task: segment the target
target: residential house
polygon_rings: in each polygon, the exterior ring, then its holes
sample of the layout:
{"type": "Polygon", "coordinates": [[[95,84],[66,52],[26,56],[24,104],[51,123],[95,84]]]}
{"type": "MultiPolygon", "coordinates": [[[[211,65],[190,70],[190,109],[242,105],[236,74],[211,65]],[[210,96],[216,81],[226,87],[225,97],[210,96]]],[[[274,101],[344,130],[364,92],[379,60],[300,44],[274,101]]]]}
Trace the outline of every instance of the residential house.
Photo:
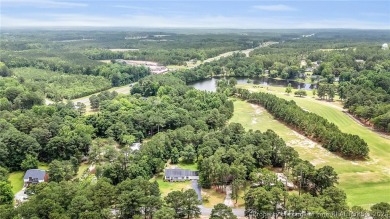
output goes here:
{"type": "Polygon", "coordinates": [[[198,171],[194,171],[177,168],[172,168],[174,169],[165,169],[164,172],[164,180],[167,181],[173,182],[178,181],[195,180],[199,180],[198,171]]]}
{"type": "Polygon", "coordinates": [[[43,182],[48,182],[48,175],[45,170],[35,169],[28,169],[25,174],[23,180],[24,178],[24,187],[26,187],[30,185],[31,184],[35,184],[43,182]]]}

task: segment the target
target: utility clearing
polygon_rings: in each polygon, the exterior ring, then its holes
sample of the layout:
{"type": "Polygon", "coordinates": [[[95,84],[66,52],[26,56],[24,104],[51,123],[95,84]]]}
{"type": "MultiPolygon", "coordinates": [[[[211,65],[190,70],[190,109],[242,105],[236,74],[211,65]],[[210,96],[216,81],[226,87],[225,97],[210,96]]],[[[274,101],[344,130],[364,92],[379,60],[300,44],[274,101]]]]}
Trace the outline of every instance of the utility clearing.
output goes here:
{"type": "Polygon", "coordinates": [[[268,92],[272,93],[281,98],[289,100],[293,100],[301,107],[309,111],[317,114],[325,118],[334,123],[344,132],[358,135],[366,141],[370,149],[369,160],[357,161],[347,160],[322,148],[319,144],[294,131],[282,123],[274,119],[273,116],[260,106],[251,104],[240,100],[234,100],[234,114],[230,122],[236,122],[240,123],[247,129],[259,130],[263,132],[269,129],[274,130],[280,137],[284,139],[287,145],[295,148],[298,152],[301,158],[309,161],[318,167],[329,165],[334,167],[339,176],[339,186],[346,192],[348,204],[351,206],[358,205],[367,208],[376,203],[390,201],[390,140],[381,136],[368,128],[361,125],[344,113],[342,108],[327,102],[317,100],[312,97],[301,98],[287,95],[272,88],[267,91],[266,88],[260,88],[254,89],[252,85],[240,85],[237,87],[246,88],[255,91],[268,92]]]}

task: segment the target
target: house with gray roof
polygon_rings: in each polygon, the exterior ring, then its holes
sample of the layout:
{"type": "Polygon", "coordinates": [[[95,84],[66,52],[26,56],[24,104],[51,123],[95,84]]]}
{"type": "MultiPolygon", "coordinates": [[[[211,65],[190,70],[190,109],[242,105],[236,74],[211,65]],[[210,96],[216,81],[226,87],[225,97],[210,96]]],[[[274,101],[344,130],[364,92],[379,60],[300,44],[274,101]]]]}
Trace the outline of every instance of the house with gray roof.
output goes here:
{"type": "Polygon", "coordinates": [[[199,180],[198,171],[194,171],[177,168],[173,168],[171,169],[165,169],[164,172],[164,180],[167,181],[173,182],[178,181],[195,180],[199,180]]]}
{"type": "Polygon", "coordinates": [[[35,169],[31,169],[27,170],[23,178],[24,182],[24,187],[26,187],[30,185],[31,184],[35,184],[43,182],[48,182],[48,175],[45,170],[35,169]]]}

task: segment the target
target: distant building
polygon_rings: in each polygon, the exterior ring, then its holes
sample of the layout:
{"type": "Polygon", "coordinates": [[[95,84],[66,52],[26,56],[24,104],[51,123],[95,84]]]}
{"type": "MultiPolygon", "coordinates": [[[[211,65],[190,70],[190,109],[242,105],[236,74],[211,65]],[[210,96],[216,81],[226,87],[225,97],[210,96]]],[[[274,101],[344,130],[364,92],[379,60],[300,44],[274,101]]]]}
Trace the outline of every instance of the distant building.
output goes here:
{"type": "Polygon", "coordinates": [[[179,181],[194,180],[199,180],[198,171],[185,170],[183,169],[178,168],[174,168],[172,169],[165,169],[164,172],[164,180],[172,182],[179,181]]]}
{"type": "Polygon", "coordinates": [[[24,181],[24,187],[26,187],[30,185],[31,184],[36,184],[44,182],[48,182],[48,175],[45,170],[35,169],[28,169],[25,174],[23,179],[24,181]]]}
{"type": "Polygon", "coordinates": [[[384,50],[388,50],[389,48],[389,47],[387,43],[384,43],[382,46],[383,51],[384,50]]]}
{"type": "Polygon", "coordinates": [[[141,143],[137,142],[138,143],[133,143],[130,147],[130,148],[132,151],[136,151],[140,150],[141,143]]]}
{"type": "Polygon", "coordinates": [[[365,61],[360,59],[356,59],[355,62],[364,64],[365,62],[365,61]]]}

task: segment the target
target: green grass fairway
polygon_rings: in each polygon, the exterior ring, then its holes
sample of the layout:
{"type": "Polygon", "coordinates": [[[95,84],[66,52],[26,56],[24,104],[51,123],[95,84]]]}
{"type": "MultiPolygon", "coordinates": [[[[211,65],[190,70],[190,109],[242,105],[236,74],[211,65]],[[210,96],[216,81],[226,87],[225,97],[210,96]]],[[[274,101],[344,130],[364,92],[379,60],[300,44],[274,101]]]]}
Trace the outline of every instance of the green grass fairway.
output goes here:
{"type": "Polygon", "coordinates": [[[23,181],[24,172],[22,171],[16,171],[18,172],[13,172],[9,174],[8,180],[9,180],[12,186],[12,192],[15,194],[20,191],[23,187],[24,182],[23,181]]]}
{"type": "Polygon", "coordinates": [[[252,85],[241,85],[237,86],[255,91],[270,92],[282,98],[295,101],[298,105],[306,110],[317,114],[325,118],[334,123],[344,132],[358,135],[366,141],[370,148],[370,156],[369,160],[363,161],[354,161],[346,160],[329,152],[325,149],[295,132],[276,120],[263,108],[238,100],[234,101],[235,111],[233,118],[229,122],[239,122],[247,129],[259,130],[264,131],[268,129],[272,129],[284,139],[287,144],[295,148],[299,153],[301,158],[308,160],[318,167],[329,165],[333,166],[339,175],[339,186],[344,189],[348,197],[347,201],[350,206],[359,205],[368,208],[373,204],[380,202],[390,202],[390,140],[383,137],[367,128],[360,125],[344,113],[337,103],[335,104],[317,100],[310,96],[302,98],[284,95],[284,88],[269,87],[268,91],[264,88],[259,88],[255,89],[252,85]]]}

